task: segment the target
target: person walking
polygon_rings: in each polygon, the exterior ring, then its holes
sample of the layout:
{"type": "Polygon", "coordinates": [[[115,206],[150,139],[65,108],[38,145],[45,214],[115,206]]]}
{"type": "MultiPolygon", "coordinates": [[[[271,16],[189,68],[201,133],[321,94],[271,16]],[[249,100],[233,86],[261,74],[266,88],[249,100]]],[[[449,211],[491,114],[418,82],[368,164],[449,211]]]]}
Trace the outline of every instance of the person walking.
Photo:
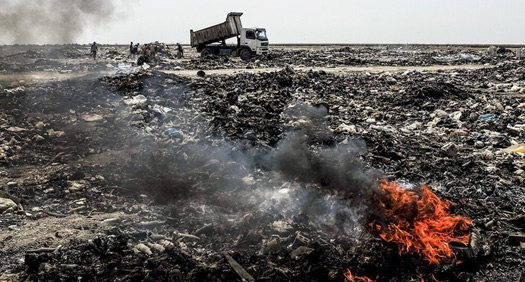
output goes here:
{"type": "Polygon", "coordinates": [[[148,44],[144,44],[142,47],[143,56],[144,55],[149,55],[148,52],[149,52],[149,48],[148,44]]]}
{"type": "Polygon", "coordinates": [[[98,50],[98,46],[97,46],[96,42],[93,42],[92,46],[91,44],[91,52],[94,60],[96,60],[96,55],[98,50]]]}
{"type": "Polygon", "coordinates": [[[133,46],[132,51],[132,53],[135,58],[135,55],[137,55],[139,49],[139,45],[141,44],[137,43],[133,46]]]}
{"type": "Polygon", "coordinates": [[[179,59],[183,57],[183,49],[180,43],[177,43],[177,50],[178,50],[177,54],[177,58],[179,58],[179,59]]]}

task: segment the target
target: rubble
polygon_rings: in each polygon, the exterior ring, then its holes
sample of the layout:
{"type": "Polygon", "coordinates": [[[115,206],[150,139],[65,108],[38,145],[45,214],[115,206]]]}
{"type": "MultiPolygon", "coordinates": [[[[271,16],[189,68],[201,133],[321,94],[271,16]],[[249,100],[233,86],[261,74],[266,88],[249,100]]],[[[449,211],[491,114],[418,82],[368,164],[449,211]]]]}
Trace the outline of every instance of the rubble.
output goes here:
{"type": "Polygon", "coordinates": [[[240,265],[229,255],[227,254],[225,254],[225,256],[228,262],[239,276],[241,277],[243,281],[255,281],[255,279],[240,265]]]}
{"type": "Polygon", "coordinates": [[[5,198],[0,198],[0,212],[3,212],[9,209],[13,210],[17,208],[17,205],[13,200],[5,198]]]}
{"type": "Polygon", "coordinates": [[[521,243],[525,242],[525,234],[523,233],[514,233],[509,235],[509,242],[512,244],[517,244],[517,245],[521,243]]]}

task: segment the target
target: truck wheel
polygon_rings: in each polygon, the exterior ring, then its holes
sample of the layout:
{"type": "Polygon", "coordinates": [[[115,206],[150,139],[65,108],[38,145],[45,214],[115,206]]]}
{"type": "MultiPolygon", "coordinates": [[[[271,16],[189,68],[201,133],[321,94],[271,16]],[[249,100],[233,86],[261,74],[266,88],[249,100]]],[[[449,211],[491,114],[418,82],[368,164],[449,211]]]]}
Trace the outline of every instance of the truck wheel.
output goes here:
{"type": "Polygon", "coordinates": [[[206,57],[213,54],[213,50],[209,48],[206,48],[202,50],[201,53],[201,57],[206,57]]]}
{"type": "Polygon", "coordinates": [[[252,54],[251,50],[250,50],[246,48],[244,49],[242,49],[240,53],[240,57],[241,59],[246,61],[250,59],[251,59],[252,55],[252,54]]]}

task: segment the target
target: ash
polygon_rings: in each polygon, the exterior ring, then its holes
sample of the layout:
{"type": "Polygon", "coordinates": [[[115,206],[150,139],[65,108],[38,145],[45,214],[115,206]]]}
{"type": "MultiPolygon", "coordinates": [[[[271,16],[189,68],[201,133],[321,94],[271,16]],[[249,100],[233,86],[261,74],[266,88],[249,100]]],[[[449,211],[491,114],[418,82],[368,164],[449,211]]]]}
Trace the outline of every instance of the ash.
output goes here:
{"type": "Polygon", "coordinates": [[[464,47],[400,46],[377,46],[277,48],[270,54],[247,62],[223,57],[197,58],[197,54],[187,51],[187,59],[177,60],[170,50],[159,53],[150,65],[137,66],[127,56],[127,46],[101,46],[100,60],[91,61],[86,54],[87,46],[66,45],[58,46],[1,46],[0,51],[0,254],[0,281],[344,281],[345,270],[378,281],[518,281],[525,278],[525,185],[524,139],[525,131],[525,65],[508,51],[489,57],[485,50],[464,47]],[[407,188],[428,183],[439,197],[452,202],[452,212],[474,220],[470,245],[452,245],[457,257],[438,266],[431,266],[416,254],[399,255],[397,244],[385,242],[371,233],[367,224],[375,212],[370,196],[377,188],[377,179],[397,179],[407,188]]]}

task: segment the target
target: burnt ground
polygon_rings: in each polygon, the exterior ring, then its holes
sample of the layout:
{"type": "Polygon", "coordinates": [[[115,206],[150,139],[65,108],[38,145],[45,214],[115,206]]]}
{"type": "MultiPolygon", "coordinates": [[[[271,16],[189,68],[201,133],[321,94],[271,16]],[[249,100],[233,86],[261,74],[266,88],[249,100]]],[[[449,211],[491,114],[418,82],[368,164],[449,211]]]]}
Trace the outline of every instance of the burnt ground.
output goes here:
{"type": "Polygon", "coordinates": [[[248,62],[222,58],[190,58],[179,62],[162,53],[150,69],[136,68],[127,61],[124,47],[103,50],[97,63],[85,58],[83,46],[5,46],[1,49],[0,80],[0,195],[3,205],[0,217],[0,281],[304,281],[344,281],[345,269],[381,281],[519,281],[524,279],[525,196],[523,155],[506,149],[525,140],[525,66],[508,51],[490,58],[481,50],[444,49],[332,48],[276,51],[271,55],[248,62]],[[375,210],[369,198],[378,178],[397,179],[408,187],[427,183],[437,195],[452,202],[452,212],[474,220],[470,246],[453,246],[457,257],[438,266],[430,266],[416,254],[399,255],[397,245],[385,242],[369,232],[367,222],[375,210]],[[485,68],[442,71],[364,72],[334,73],[293,69],[306,66],[329,67],[336,65],[409,66],[484,64],[485,68]],[[185,78],[162,71],[176,69],[256,68],[279,67],[280,71],[185,78]]]}

